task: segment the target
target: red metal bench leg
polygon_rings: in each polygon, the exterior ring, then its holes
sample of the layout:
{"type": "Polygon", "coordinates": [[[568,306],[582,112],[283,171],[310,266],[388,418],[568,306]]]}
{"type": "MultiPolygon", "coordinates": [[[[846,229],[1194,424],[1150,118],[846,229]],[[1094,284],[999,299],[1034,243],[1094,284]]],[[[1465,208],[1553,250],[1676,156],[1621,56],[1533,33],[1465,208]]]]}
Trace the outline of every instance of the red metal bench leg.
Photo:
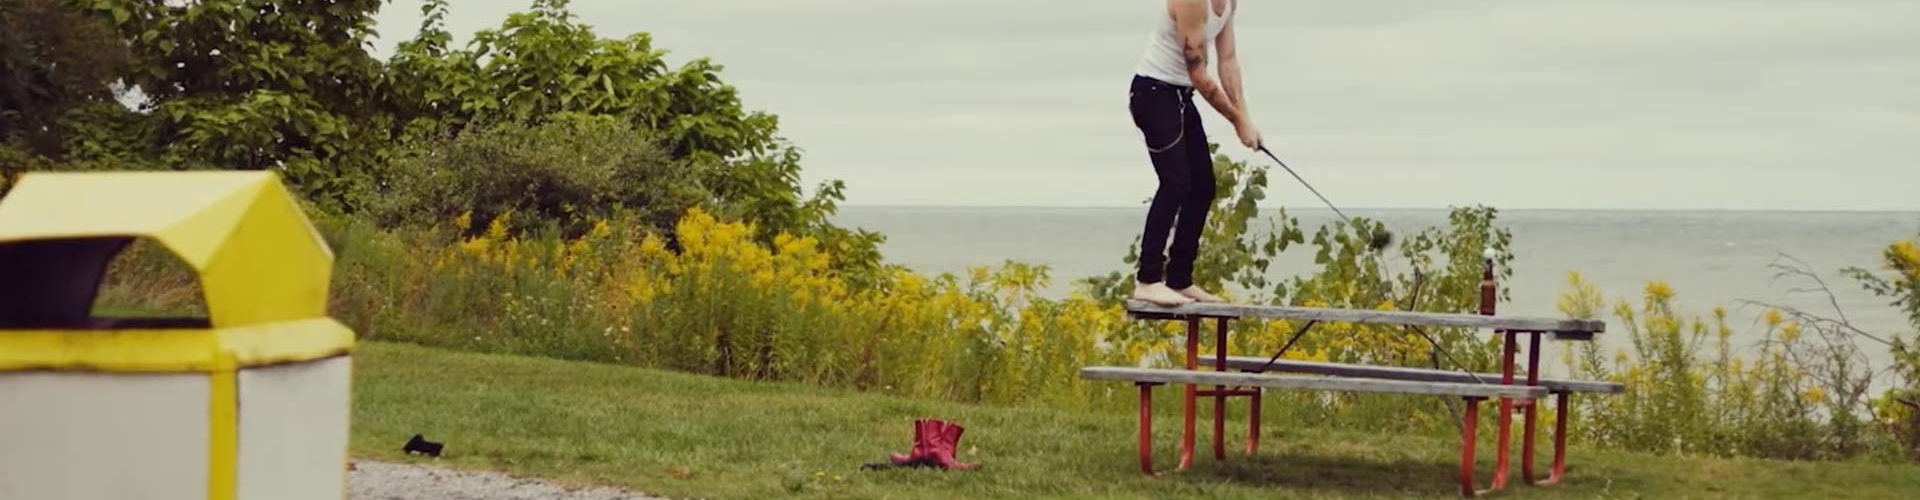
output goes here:
{"type": "MultiPolygon", "coordinates": [[[[1524,407],[1523,441],[1522,446],[1522,471],[1523,481],[1529,484],[1536,484],[1534,469],[1534,446],[1536,422],[1536,409],[1539,401],[1530,401],[1524,407]]],[[[1538,386],[1538,369],[1541,334],[1532,331],[1528,351],[1528,361],[1527,386],[1538,386]]]]}
{"type": "Polygon", "coordinates": [[[1151,401],[1152,403],[1151,388],[1157,384],[1145,383],[1138,384],[1140,393],[1139,442],[1139,454],[1142,471],[1149,475],[1154,475],[1152,464],[1152,441],[1151,437],[1152,421],[1151,401]]]}
{"type": "Polygon", "coordinates": [[[1251,400],[1249,414],[1249,433],[1247,447],[1247,455],[1253,455],[1257,454],[1261,429],[1262,390],[1258,388],[1254,388],[1255,393],[1250,396],[1251,400]]]}
{"type": "Polygon", "coordinates": [[[1493,475],[1492,483],[1488,491],[1495,491],[1503,489],[1507,485],[1510,466],[1509,454],[1512,401],[1502,397],[1500,404],[1501,412],[1497,421],[1498,428],[1496,432],[1496,456],[1495,465],[1496,469],[1493,475]]]}
{"type": "Polygon", "coordinates": [[[1565,473],[1567,428],[1570,412],[1569,405],[1570,393],[1566,392],[1556,393],[1557,417],[1554,444],[1554,458],[1550,477],[1534,483],[1541,486],[1553,485],[1561,481],[1565,473]]]}
{"type": "MultiPolygon", "coordinates": [[[[1196,386],[1192,384],[1185,384],[1183,434],[1179,462],[1176,470],[1186,470],[1192,466],[1196,437],[1196,386]]],[[[1188,318],[1187,323],[1188,329],[1185,366],[1187,370],[1196,370],[1198,363],[1198,340],[1200,325],[1200,318],[1188,318]]]]}
{"type": "MultiPolygon", "coordinates": [[[[1216,460],[1223,461],[1226,457],[1224,442],[1225,432],[1227,395],[1225,386],[1217,385],[1215,389],[1214,403],[1213,438],[1213,449],[1216,460]]],[[[1227,350],[1227,318],[1217,318],[1215,372],[1227,372],[1226,364],[1227,350]]]]}
{"type": "MultiPolygon", "coordinates": [[[[1510,448],[1512,415],[1514,408],[1514,400],[1502,396],[1499,406],[1500,413],[1497,420],[1496,439],[1496,469],[1490,491],[1496,491],[1504,488],[1507,484],[1510,466],[1509,453],[1510,448]]],[[[1513,384],[1516,336],[1515,332],[1502,332],[1505,337],[1503,353],[1503,384],[1513,384]]]]}
{"type": "Polygon", "coordinates": [[[1473,497],[1477,494],[1474,471],[1476,454],[1475,449],[1477,438],[1478,409],[1481,398],[1467,397],[1465,401],[1465,417],[1462,434],[1462,451],[1460,480],[1461,494],[1466,497],[1473,497]]]}
{"type": "Polygon", "coordinates": [[[1522,455],[1521,459],[1523,482],[1530,484],[1535,484],[1534,459],[1534,447],[1533,442],[1534,438],[1536,421],[1534,405],[1529,405],[1521,409],[1524,413],[1523,418],[1522,455]]]}

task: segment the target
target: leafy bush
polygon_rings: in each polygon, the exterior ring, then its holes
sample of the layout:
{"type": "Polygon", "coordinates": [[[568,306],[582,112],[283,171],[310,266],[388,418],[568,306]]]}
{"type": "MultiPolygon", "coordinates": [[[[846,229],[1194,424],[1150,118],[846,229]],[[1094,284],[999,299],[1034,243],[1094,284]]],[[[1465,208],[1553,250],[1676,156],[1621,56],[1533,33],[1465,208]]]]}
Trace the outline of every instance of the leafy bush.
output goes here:
{"type": "Polygon", "coordinates": [[[568,237],[586,233],[594,220],[607,220],[627,214],[664,233],[680,213],[704,200],[698,185],[675,173],[670,157],[649,139],[649,134],[608,116],[562,115],[539,125],[508,123],[470,129],[453,138],[421,145],[404,152],[396,163],[391,193],[373,210],[384,224],[426,226],[467,213],[482,225],[509,214],[524,224],[555,223],[568,237]]]}
{"type": "Polygon", "coordinates": [[[0,142],[0,198],[4,196],[11,188],[20,174],[30,169],[37,162],[33,156],[13,145],[0,142]]]}
{"type": "MultiPolygon", "coordinates": [[[[664,234],[688,207],[697,206],[730,219],[754,221],[759,241],[770,244],[779,233],[813,237],[832,251],[834,267],[862,280],[874,277],[880,261],[877,234],[837,227],[829,220],[843,196],[844,185],[836,180],[820,184],[809,197],[800,184],[800,151],[778,135],[776,116],[743,108],[737,90],[719,77],[720,66],[701,58],[673,68],[644,32],[622,39],[602,39],[569,12],[566,0],[535,0],[530,11],[511,15],[498,29],[479,31],[468,48],[454,48],[443,24],[449,2],[426,1],[420,35],[399,47],[384,81],[392,95],[402,136],[429,138],[404,156],[413,159],[460,156],[476,163],[470,167],[434,170],[433,176],[477,175],[482,178],[455,183],[500,188],[469,207],[485,222],[504,208],[521,208],[519,219],[531,224],[556,223],[577,235],[584,217],[609,217],[622,209],[664,234]],[[592,145],[590,159],[559,161],[568,165],[619,157],[629,167],[579,170],[561,166],[524,174],[508,172],[530,161],[556,160],[570,151],[529,142],[571,127],[608,143],[592,145]],[[520,145],[539,152],[499,159],[473,153],[504,152],[520,145]],[[452,134],[453,142],[430,138],[432,134],[452,134]],[[570,181],[541,185],[543,179],[562,179],[570,181]],[[494,207],[508,197],[521,201],[494,207]],[[465,152],[437,150],[461,147],[465,152]]],[[[443,202],[427,215],[442,219],[460,211],[459,195],[428,195],[443,202]]],[[[393,190],[409,189],[404,183],[421,175],[420,160],[403,160],[393,190]]],[[[572,138],[568,144],[584,144],[584,138],[572,138]]],[[[402,199],[419,197],[401,192],[402,199]]]]}

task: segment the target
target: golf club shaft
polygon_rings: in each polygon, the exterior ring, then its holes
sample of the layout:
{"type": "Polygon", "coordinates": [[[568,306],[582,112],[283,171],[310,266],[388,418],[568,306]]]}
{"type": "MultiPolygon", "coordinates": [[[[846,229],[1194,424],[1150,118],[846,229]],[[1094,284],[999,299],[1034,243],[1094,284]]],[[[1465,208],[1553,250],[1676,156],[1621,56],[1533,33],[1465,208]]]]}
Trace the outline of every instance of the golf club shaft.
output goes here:
{"type": "Polygon", "coordinates": [[[1282,161],[1262,144],[1256,147],[1290,174],[1331,209],[1351,226],[1354,222],[1347,216],[1307,181],[1295,171],[1282,161]]]}

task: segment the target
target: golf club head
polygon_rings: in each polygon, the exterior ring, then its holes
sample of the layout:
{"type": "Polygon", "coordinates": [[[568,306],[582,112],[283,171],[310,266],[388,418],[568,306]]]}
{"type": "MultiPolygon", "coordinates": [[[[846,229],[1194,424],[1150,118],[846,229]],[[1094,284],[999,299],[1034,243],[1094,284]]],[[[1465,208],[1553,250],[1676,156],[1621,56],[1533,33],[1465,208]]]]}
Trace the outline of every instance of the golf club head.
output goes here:
{"type": "Polygon", "coordinates": [[[1383,229],[1372,234],[1369,243],[1369,248],[1374,251],[1381,251],[1386,249],[1392,245],[1394,240],[1393,232],[1383,229]]]}

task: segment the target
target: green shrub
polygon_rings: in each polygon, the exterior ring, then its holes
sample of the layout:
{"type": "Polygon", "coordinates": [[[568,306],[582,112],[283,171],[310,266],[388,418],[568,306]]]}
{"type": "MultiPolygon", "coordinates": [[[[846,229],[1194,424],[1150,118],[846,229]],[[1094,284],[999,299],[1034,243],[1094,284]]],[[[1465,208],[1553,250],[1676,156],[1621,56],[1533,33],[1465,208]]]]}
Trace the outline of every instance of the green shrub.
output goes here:
{"type": "MultiPolygon", "coordinates": [[[[471,129],[452,138],[427,142],[406,150],[394,164],[394,182],[385,198],[376,204],[375,215],[382,224],[427,227],[469,213],[479,228],[507,214],[527,225],[554,224],[569,237],[585,233],[593,221],[628,215],[657,231],[666,231],[681,213],[702,201],[699,185],[676,173],[676,163],[651,140],[650,133],[608,116],[561,115],[538,125],[507,123],[471,129]]],[[[532,230],[538,227],[519,227],[515,230],[532,230]]]]}

